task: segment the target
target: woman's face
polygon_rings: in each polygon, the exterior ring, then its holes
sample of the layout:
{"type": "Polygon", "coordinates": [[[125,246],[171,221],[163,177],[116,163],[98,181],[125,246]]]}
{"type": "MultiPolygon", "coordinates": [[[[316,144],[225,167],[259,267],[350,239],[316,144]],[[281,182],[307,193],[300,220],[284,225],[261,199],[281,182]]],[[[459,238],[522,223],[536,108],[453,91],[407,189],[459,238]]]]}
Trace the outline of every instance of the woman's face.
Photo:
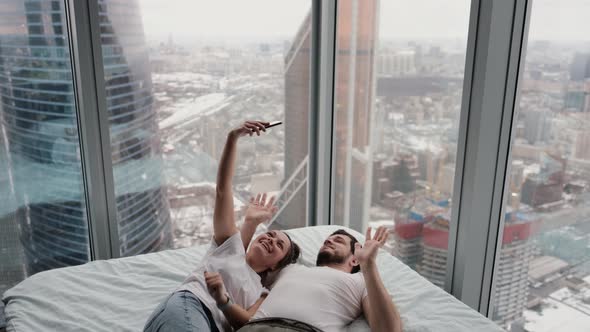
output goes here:
{"type": "Polygon", "coordinates": [[[258,264],[267,268],[273,270],[280,261],[290,252],[291,248],[290,249],[291,244],[286,234],[280,231],[276,231],[272,230],[260,235],[251,244],[248,251],[252,254],[253,259],[257,261],[258,264]]]}

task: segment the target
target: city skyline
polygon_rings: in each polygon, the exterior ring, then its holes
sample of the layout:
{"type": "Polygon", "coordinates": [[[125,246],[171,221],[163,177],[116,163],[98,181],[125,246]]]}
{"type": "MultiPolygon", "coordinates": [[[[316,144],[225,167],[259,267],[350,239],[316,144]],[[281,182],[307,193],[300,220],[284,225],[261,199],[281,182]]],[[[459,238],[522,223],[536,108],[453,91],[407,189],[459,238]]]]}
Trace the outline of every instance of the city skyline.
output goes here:
{"type": "MultiPolygon", "coordinates": [[[[311,6],[311,1],[287,0],[258,0],[245,2],[234,0],[217,1],[213,2],[205,0],[176,0],[166,1],[166,6],[162,6],[162,0],[141,0],[140,5],[147,37],[165,40],[170,34],[181,40],[204,36],[204,40],[217,40],[221,38],[238,41],[242,38],[268,40],[293,36],[292,28],[302,21],[311,6]],[[258,8],[265,8],[264,12],[258,8]],[[171,15],[162,14],[167,12],[171,15]]],[[[466,0],[460,1],[437,2],[430,0],[387,0],[379,2],[379,29],[380,38],[394,40],[444,40],[463,39],[469,23],[469,10],[471,2],[466,0]]],[[[586,13],[590,11],[590,2],[586,0],[559,1],[555,0],[538,0],[533,2],[534,17],[532,15],[529,40],[574,41],[590,41],[590,37],[585,32],[590,30],[590,23],[586,19],[586,13]],[[559,21],[559,25],[551,24],[559,21]]]]}

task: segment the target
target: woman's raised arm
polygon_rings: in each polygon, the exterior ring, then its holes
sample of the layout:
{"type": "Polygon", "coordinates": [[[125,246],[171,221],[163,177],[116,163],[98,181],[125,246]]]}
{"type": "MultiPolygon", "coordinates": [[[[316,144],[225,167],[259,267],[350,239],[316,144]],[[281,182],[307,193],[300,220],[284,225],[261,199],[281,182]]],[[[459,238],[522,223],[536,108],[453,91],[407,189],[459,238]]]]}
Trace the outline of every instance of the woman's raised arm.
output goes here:
{"type": "Polygon", "coordinates": [[[238,231],[234,217],[234,210],[232,186],[232,181],[234,173],[237,150],[237,143],[240,137],[248,135],[256,135],[260,136],[260,132],[265,132],[265,126],[269,124],[268,122],[254,121],[247,121],[240,126],[229,133],[223,151],[219,164],[217,178],[216,194],[213,220],[214,234],[214,239],[219,246],[238,231]]]}

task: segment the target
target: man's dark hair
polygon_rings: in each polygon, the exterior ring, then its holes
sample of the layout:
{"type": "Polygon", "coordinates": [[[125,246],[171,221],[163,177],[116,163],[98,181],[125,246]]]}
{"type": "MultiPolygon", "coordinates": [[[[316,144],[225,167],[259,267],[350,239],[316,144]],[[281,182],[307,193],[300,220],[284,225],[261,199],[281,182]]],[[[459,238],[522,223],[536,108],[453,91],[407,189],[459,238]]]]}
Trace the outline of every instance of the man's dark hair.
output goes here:
{"type": "MultiPolygon", "coordinates": [[[[358,241],[355,237],[343,229],[341,229],[332,233],[330,236],[337,235],[342,235],[347,236],[350,240],[350,245],[351,253],[354,254],[355,250],[355,244],[359,242],[358,241]]],[[[361,270],[360,265],[358,265],[353,267],[351,273],[356,273],[360,271],[361,270]]]]}

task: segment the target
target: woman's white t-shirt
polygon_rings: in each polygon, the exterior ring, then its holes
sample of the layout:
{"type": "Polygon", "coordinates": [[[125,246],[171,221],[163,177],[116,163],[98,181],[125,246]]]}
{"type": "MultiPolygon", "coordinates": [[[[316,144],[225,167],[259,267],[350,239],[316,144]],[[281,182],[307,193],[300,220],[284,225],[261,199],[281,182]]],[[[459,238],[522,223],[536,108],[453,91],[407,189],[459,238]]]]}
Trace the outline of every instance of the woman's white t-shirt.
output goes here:
{"type": "Polygon", "coordinates": [[[223,314],[217,307],[216,302],[208,292],[204,276],[204,271],[213,272],[218,272],[222,276],[225,287],[232,301],[237,304],[246,309],[253,305],[263,294],[269,292],[262,286],[260,277],[246,262],[245,250],[239,231],[218,246],[213,239],[211,246],[196,269],[187,277],[183,283],[176,291],[187,290],[191,292],[201,300],[211,312],[219,330],[222,331],[231,331],[230,325],[223,314]]]}

